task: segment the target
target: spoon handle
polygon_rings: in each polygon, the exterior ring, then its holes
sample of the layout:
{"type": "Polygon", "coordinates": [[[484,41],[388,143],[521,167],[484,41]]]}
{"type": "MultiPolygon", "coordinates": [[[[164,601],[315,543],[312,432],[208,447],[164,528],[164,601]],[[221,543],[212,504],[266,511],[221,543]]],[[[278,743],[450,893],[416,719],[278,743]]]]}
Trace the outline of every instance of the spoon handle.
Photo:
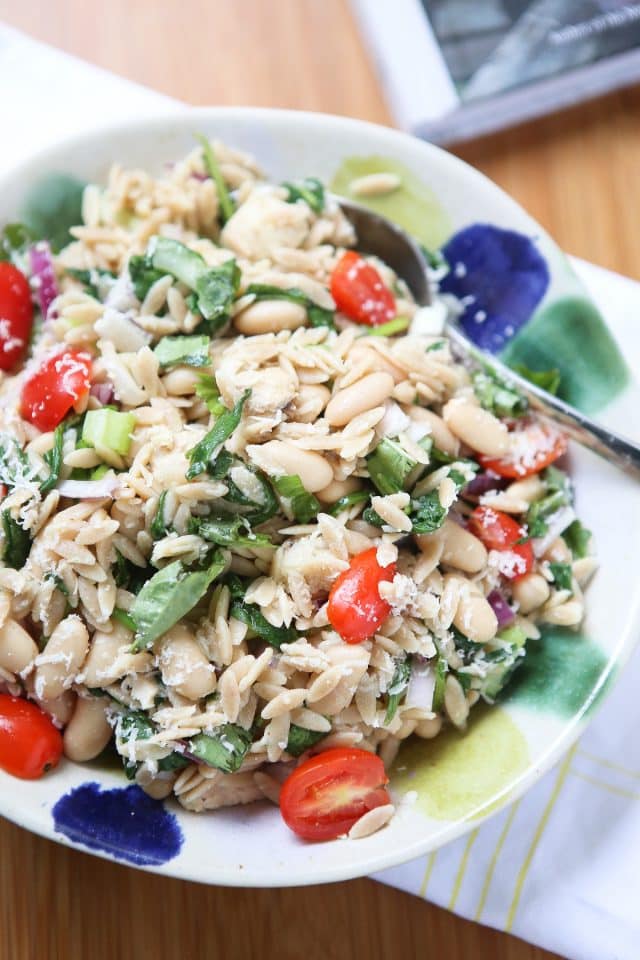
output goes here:
{"type": "Polygon", "coordinates": [[[592,420],[573,407],[527,380],[496,359],[479,350],[455,323],[447,322],[446,331],[456,352],[464,358],[471,358],[482,366],[492,368],[504,379],[514,384],[527,399],[534,410],[547,419],[562,426],[565,433],[572,439],[635,477],[640,479],[640,446],[592,420]]]}

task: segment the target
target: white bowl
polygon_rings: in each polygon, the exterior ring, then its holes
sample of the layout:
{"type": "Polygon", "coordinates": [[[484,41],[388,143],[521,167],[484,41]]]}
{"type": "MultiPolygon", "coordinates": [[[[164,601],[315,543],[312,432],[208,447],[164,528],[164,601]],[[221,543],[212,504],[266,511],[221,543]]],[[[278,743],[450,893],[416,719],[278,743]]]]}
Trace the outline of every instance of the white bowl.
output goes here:
{"type": "MultiPolygon", "coordinates": [[[[639,574],[640,510],[636,484],[583,450],[571,449],[571,464],[579,515],[594,534],[601,566],[587,592],[587,617],[580,635],[548,630],[543,641],[530,644],[530,655],[500,706],[478,709],[465,736],[451,732],[431,742],[410,743],[401,751],[391,783],[401,807],[389,827],[365,840],[309,844],[299,841],[282,823],[277,809],[262,803],[195,816],[174,805],[139,804],[120,772],[66,762],[38,782],[19,781],[0,772],[0,814],[47,837],[177,877],[227,885],[272,886],[327,882],[368,874],[421,855],[461,835],[525,791],[552,766],[583,729],[594,701],[628,656],[639,630],[640,596],[635,588],[639,574]],[[52,808],[64,796],[64,833],[57,831],[52,808]],[[90,781],[100,786],[78,792],[70,804],[68,793],[90,781]],[[125,807],[136,830],[127,832],[122,819],[125,807]]],[[[112,161],[157,172],[192,148],[197,130],[253,153],[268,176],[278,181],[312,174],[327,180],[340,189],[357,173],[372,169],[400,169],[404,185],[397,194],[373,202],[383,213],[397,214],[432,247],[458,235],[449,248],[458,295],[479,296],[469,315],[469,323],[506,339],[507,356],[528,359],[539,369],[548,356],[562,371],[572,400],[627,429],[633,417],[635,391],[612,340],[565,259],[541,228],[513,201],[478,172],[438,148],[389,129],[338,117],[271,110],[225,108],[194,110],[123,125],[63,142],[41,153],[0,181],[0,224],[18,218],[25,202],[43,176],[58,171],[102,182],[112,161]],[[522,324],[524,332],[514,341],[506,327],[522,324]]]]}

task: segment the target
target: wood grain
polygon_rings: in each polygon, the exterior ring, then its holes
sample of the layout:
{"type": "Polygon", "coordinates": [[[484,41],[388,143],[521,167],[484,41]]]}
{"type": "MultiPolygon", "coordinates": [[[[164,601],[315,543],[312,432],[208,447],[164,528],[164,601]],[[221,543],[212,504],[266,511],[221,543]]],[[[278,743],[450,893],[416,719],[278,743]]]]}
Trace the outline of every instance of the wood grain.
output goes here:
{"type": "MultiPolygon", "coordinates": [[[[552,960],[552,955],[510,937],[457,918],[420,900],[367,880],[304,889],[239,890],[205,887],[137,872],[53,844],[0,821],[0,960],[110,960],[115,957],[145,960],[197,960],[222,956],[231,960],[343,960],[360,955],[376,960],[398,957],[455,960],[552,960]]],[[[0,0],[0,17],[32,35],[136,81],[190,103],[275,105],[345,114],[383,123],[391,123],[384,98],[344,0],[111,0],[107,5],[99,0],[0,0]]],[[[640,143],[640,90],[635,89],[460,147],[455,152],[487,174],[519,200],[568,251],[640,278],[640,233],[635,222],[640,205],[640,179],[635,171],[640,143]]]]}

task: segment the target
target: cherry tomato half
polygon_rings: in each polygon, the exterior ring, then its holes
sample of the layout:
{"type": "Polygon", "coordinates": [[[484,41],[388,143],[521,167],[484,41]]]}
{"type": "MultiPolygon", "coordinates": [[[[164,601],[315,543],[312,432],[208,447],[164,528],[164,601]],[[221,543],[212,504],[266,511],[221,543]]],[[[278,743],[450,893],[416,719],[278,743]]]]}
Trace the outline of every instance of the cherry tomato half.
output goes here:
{"type": "Polygon", "coordinates": [[[303,839],[319,841],[333,839],[347,832],[359,818],[372,809],[391,803],[385,786],[388,782],[382,760],[370,752],[356,748],[333,748],[314,756],[300,764],[284,783],[280,796],[280,811],[288,827],[303,839]]]}
{"type": "Polygon", "coordinates": [[[8,262],[0,262],[0,369],[6,371],[12,369],[24,353],[29,339],[33,321],[33,305],[28,281],[22,272],[8,262]]]}
{"type": "Polygon", "coordinates": [[[49,717],[32,702],[5,694],[0,694],[0,767],[11,775],[24,779],[38,779],[46,772],[57,765],[62,754],[63,746],[62,736],[49,717]]]}
{"type": "Polygon", "coordinates": [[[518,423],[510,433],[512,449],[506,457],[495,459],[482,455],[478,458],[483,468],[506,478],[521,479],[539,472],[556,460],[566,452],[568,444],[566,436],[552,426],[542,422],[526,420],[518,423]]]}
{"type": "Polygon", "coordinates": [[[61,422],[77,401],[89,391],[91,384],[90,378],[92,366],[91,356],[86,352],[73,349],[65,349],[47,358],[41,365],[24,383],[21,395],[21,416],[31,422],[42,431],[53,430],[61,422]]]}
{"type": "Polygon", "coordinates": [[[509,579],[516,580],[530,572],[534,564],[534,556],[531,542],[518,543],[526,534],[525,530],[510,516],[488,506],[479,506],[474,509],[469,518],[469,527],[488,549],[497,551],[502,555],[498,567],[503,576],[509,579]]]}
{"type": "Polygon", "coordinates": [[[339,310],[357,323],[372,326],[380,325],[394,318],[396,314],[395,300],[391,292],[385,285],[377,270],[355,251],[347,251],[340,259],[331,276],[330,290],[339,310]]]}
{"type": "Polygon", "coordinates": [[[352,644],[359,643],[373,636],[390,612],[390,605],[380,597],[378,588],[381,582],[393,580],[396,570],[394,562],[383,568],[378,562],[376,548],[374,547],[355,556],[351,561],[349,568],[339,575],[331,589],[328,602],[328,618],[334,628],[346,642],[352,644]]]}

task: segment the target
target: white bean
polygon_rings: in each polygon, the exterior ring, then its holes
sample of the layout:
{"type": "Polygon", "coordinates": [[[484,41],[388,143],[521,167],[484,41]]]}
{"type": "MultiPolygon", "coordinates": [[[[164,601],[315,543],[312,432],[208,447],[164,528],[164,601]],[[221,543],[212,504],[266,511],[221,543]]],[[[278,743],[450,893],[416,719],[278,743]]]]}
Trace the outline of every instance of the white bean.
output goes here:
{"type": "Polygon", "coordinates": [[[209,662],[201,648],[188,628],[178,624],[165,634],[161,640],[158,660],[163,681],[166,685],[173,688],[181,695],[191,700],[198,700],[214,691],[216,687],[216,678],[213,666],[209,662]]]}
{"type": "Polygon", "coordinates": [[[391,396],[394,388],[394,380],[390,373],[378,372],[366,376],[335,394],[330,401],[325,411],[325,417],[331,426],[344,426],[357,416],[382,404],[391,396]]]}
{"type": "MultiPolygon", "coordinates": [[[[321,455],[311,451],[305,451],[279,440],[271,440],[257,448],[257,452],[265,454],[270,461],[286,475],[298,475],[303,485],[308,492],[314,493],[326,487],[333,479],[333,471],[330,465],[321,455]]],[[[250,455],[253,448],[248,446],[248,451],[250,455]]]]}
{"type": "Polygon", "coordinates": [[[512,595],[514,600],[518,603],[520,613],[527,614],[544,604],[549,597],[550,593],[549,585],[543,576],[537,573],[530,573],[516,580],[512,584],[512,595]]]}
{"type": "Polygon", "coordinates": [[[74,679],[86,656],[89,644],[88,632],[82,620],[77,615],[70,615],[55,628],[49,639],[43,652],[36,658],[35,691],[38,699],[49,700],[59,697],[74,679]]]}
{"type": "Polygon", "coordinates": [[[433,439],[436,447],[451,456],[458,456],[460,443],[448,427],[444,420],[432,411],[415,405],[403,407],[403,410],[414,423],[429,425],[429,432],[433,439]]]}
{"type": "Polygon", "coordinates": [[[14,620],[8,619],[0,630],[0,668],[12,673],[19,673],[38,655],[38,648],[31,636],[23,627],[14,620]]]}
{"type": "Polygon", "coordinates": [[[471,448],[487,456],[498,457],[507,453],[509,446],[509,436],[506,426],[492,414],[473,403],[462,398],[454,398],[444,407],[443,414],[445,422],[452,432],[471,448]]]}
{"type": "Polygon", "coordinates": [[[72,717],[77,697],[76,693],[70,689],[66,689],[59,697],[46,700],[38,700],[39,705],[43,711],[51,717],[58,728],[64,729],[72,717]]]}
{"type": "Polygon", "coordinates": [[[96,697],[86,698],[78,697],[73,715],[64,732],[63,741],[65,755],[71,760],[77,762],[87,762],[100,754],[111,738],[112,730],[106,718],[105,709],[108,703],[104,698],[96,697]]]}
{"type": "Polygon", "coordinates": [[[432,739],[438,735],[442,726],[442,718],[439,716],[434,716],[436,717],[419,720],[414,731],[417,736],[424,739],[432,739]]]}
{"type": "Polygon", "coordinates": [[[518,499],[524,500],[531,503],[540,498],[545,493],[545,486],[537,473],[531,476],[514,482],[509,485],[505,492],[511,497],[518,499]]]}
{"type": "Polygon", "coordinates": [[[329,389],[322,384],[302,384],[294,401],[293,405],[295,413],[295,420],[305,423],[309,423],[313,422],[318,418],[330,399],[331,395],[329,389]]]}
{"type": "Polygon", "coordinates": [[[426,552],[431,549],[434,538],[442,541],[442,553],[440,558],[442,562],[468,573],[477,573],[485,567],[488,555],[485,547],[479,539],[452,520],[446,519],[440,530],[433,534],[423,534],[416,537],[419,548],[426,552]]]}
{"type": "Polygon", "coordinates": [[[286,330],[293,330],[303,325],[306,320],[306,310],[302,305],[284,300],[274,299],[256,301],[234,317],[234,324],[239,332],[246,335],[255,335],[286,330]]]}
{"type": "Polygon", "coordinates": [[[132,633],[118,623],[111,632],[107,633],[97,630],[93,635],[89,652],[83,667],[83,682],[89,688],[99,688],[107,685],[123,675],[113,668],[117,661],[120,648],[132,641],[132,633]]]}
{"type": "Polygon", "coordinates": [[[486,643],[496,635],[498,628],[498,623],[495,613],[486,599],[481,596],[462,596],[452,621],[457,629],[473,642],[478,643],[486,643]]]}
{"type": "Polygon", "coordinates": [[[352,476],[340,481],[334,480],[325,487],[317,492],[318,499],[325,503],[332,503],[347,495],[360,489],[362,485],[360,479],[352,476]]]}

